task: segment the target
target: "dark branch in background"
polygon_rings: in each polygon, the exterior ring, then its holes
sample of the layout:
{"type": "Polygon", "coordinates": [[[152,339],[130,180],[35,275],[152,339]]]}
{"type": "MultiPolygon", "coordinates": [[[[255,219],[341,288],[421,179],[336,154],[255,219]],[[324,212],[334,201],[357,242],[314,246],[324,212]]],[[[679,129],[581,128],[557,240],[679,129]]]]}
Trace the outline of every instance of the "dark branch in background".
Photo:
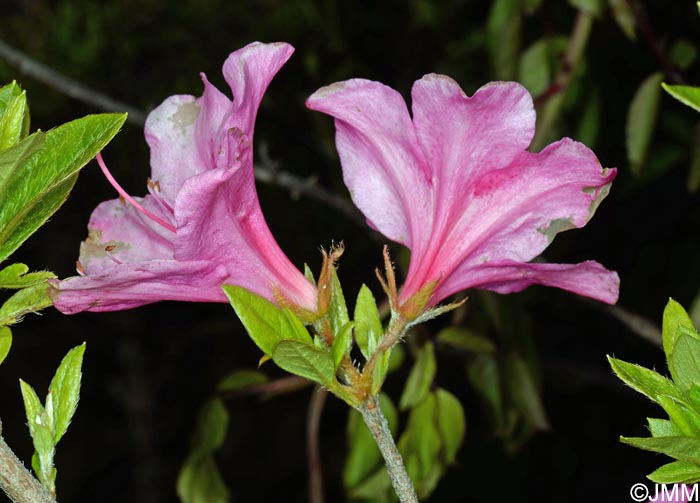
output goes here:
{"type": "Polygon", "coordinates": [[[687,84],[683,78],[666,56],[652,29],[647,17],[641,12],[635,0],[625,0],[630,9],[638,27],[645,41],[651,50],[661,66],[667,78],[674,84],[687,84]]]}
{"type": "Polygon", "coordinates": [[[315,385],[310,401],[308,409],[306,434],[307,446],[308,480],[309,503],[324,503],[324,498],[322,465],[320,451],[320,423],[322,413],[328,393],[325,389],[315,385]]]}
{"type": "Polygon", "coordinates": [[[125,103],[118,101],[58,72],[45,65],[34,60],[20,51],[8,45],[0,39],[0,57],[23,74],[32,78],[61,93],[105,111],[114,112],[128,112],[128,122],[137,126],[143,126],[145,119],[145,113],[125,103]]]}

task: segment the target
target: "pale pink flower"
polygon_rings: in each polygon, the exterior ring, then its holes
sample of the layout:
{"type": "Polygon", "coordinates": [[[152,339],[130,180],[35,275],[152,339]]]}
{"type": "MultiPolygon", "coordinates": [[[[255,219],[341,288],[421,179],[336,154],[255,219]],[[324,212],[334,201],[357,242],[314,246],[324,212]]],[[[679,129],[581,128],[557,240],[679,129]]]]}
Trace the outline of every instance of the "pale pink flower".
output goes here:
{"type": "Polygon", "coordinates": [[[591,149],[567,138],[552,144],[537,154],[526,151],[535,132],[535,112],[530,94],[518,83],[498,82],[485,85],[468,98],[456,82],[446,76],[430,74],[415,82],[412,90],[413,118],[399,92],[377,82],[355,79],[322,88],[308,99],[307,106],[335,117],[337,146],[346,184],[355,203],[363,211],[370,225],[411,250],[410,266],[398,300],[403,304],[423,288],[434,287],[427,306],[433,305],[452,294],[472,287],[504,293],[519,291],[534,283],[561,288],[613,304],[618,297],[619,281],[617,274],[592,261],[572,265],[530,262],[547,247],[557,232],[585,225],[608,190],[616,169],[603,169],[591,149]]]}
{"type": "Polygon", "coordinates": [[[254,185],[252,140],[257,110],[270,81],[294,51],[290,45],[253,43],[231,54],[223,65],[223,75],[233,94],[233,102],[210,84],[203,74],[204,94],[200,97],[181,95],[169,97],[147,117],[145,135],[151,150],[151,178],[148,182],[150,195],[132,200],[116,183],[98,156],[100,165],[123,198],[104,202],[95,209],[88,224],[89,236],[81,245],[78,267],[80,275],[55,283],[54,300],[56,308],[66,313],[121,310],[163,300],[228,302],[220,286],[225,283],[241,286],[274,301],[315,313],[317,290],[288,259],[275,241],[263,217],[254,185]]]}

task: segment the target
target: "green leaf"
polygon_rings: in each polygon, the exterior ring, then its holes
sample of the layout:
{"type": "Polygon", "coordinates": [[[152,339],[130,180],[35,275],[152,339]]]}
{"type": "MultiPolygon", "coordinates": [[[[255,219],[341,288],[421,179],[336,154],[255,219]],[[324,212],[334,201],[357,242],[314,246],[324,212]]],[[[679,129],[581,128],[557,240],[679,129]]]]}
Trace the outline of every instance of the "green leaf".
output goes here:
{"type": "Polygon", "coordinates": [[[323,385],[329,386],[333,384],[335,373],[335,368],[333,359],[329,352],[317,348],[310,344],[292,340],[286,340],[277,344],[272,351],[272,358],[279,367],[291,373],[308,379],[323,385]]]}
{"type": "Polygon", "coordinates": [[[232,372],[219,381],[217,388],[218,392],[230,392],[258,385],[263,384],[269,381],[267,375],[261,372],[254,370],[243,369],[232,372]]]}
{"type": "Polygon", "coordinates": [[[24,263],[14,263],[0,270],[0,289],[19,289],[35,285],[56,277],[53,273],[46,271],[28,273],[29,269],[24,263]]]}
{"type": "Polygon", "coordinates": [[[698,465],[700,465],[700,438],[681,436],[675,437],[632,438],[620,437],[621,442],[638,448],[667,455],[678,460],[698,465]]]}
{"type": "Polygon", "coordinates": [[[50,384],[46,402],[47,411],[52,410],[54,433],[54,442],[56,445],[65,433],[77,408],[79,398],[82,373],[82,365],[85,348],[85,342],[69,351],[60,364],[50,384]]]}
{"type": "Polygon", "coordinates": [[[28,123],[28,110],[26,98],[26,94],[23,90],[19,95],[12,97],[7,103],[5,109],[0,118],[0,153],[6,150],[21,141],[26,134],[28,123]]]}
{"type": "Polygon", "coordinates": [[[661,85],[663,89],[680,102],[700,112],[700,87],[681,85],[670,85],[663,82],[661,85]]]}
{"type": "Polygon", "coordinates": [[[514,353],[507,356],[505,360],[506,383],[513,399],[514,404],[527,420],[529,424],[538,429],[543,430],[549,429],[549,423],[543,406],[538,388],[531,370],[523,359],[518,355],[514,353]]]}
{"type": "Polygon", "coordinates": [[[632,100],[628,111],[626,127],[626,135],[627,155],[631,170],[634,175],[639,176],[645,163],[650,142],[656,122],[661,92],[660,86],[664,75],[658,71],[646,78],[639,87],[632,100]]]}
{"type": "Polygon", "coordinates": [[[496,348],[491,340],[468,329],[459,327],[448,327],[441,330],[436,337],[439,344],[444,344],[460,350],[472,353],[488,353],[492,354],[496,352],[496,348]]]}
{"type": "Polygon", "coordinates": [[[675,461],[662,466],[647,476],[649,479],[658,484],[668,484],[681,483],[692,484],[700,481],[700,467],[694,464],[680,461],[675,461]]]}
{"type": "Polygon", "coordinates": [[[272,356],[273,349],[282,341],[293,340],[306,344],[311,344],[311,337],[301,321],[289,309],[282,309],[266,299],[241,287],[230,285],[223,285],[223,289],[236,313],[246,329],[249,335],[265,355],[272,356]]]}
{"type": "Polygon", "coordinates": [[[12,343],[12,333],[9,327],[3,325],[0,329],[0,364],[3,362],[9,353],[12,343]]]}
{"type": "Polygon", "coordinates": [[[681,391],[673,382],[654,371],[645,368],[635,364],[631,364],[608,356],[607,357],[612,369],[619,378],[631,387],[654,401],[658,401],[658,397],[663,396],[672,397],[682,401],[684,397],[681,391]]]}
{"type": "Polygon", "coordinates": [[[328,316],[330,320],[333,333],[336,334],[350,321],[344,295],[335,268],[331,266],[331,277],[332,295],[328,312],[328,316]]]}
{"type": "Polygon", "coordinates": [[[9,84],[0,87],[0,116],[1,118],[4,114],[9,102],[14,98],[18,96],[23,92],[19,85],[14,81],[9,84]]]}
{"type": "Polygon", "coordinates": [[[228,427],[229,415],[227,410],[223,402],[220,398],[210,398],[204,405],[200,413],[192,444],[192,454],[203,455],[209,454],[222,446],[225,440],[228,427]]]}
{"type": "Polygon", "coordinates": [[[28,384],[20,379],[20,385],[26,413],[27,421],[35,451],[32,461],[33,468],[41,483],[50,491],[54,491],[55,470],[53,466],[53,460],[55,449],[55,445],[50,416],[45,410],[33,388],[28,384]]]}
{"type": "Polygon", "coordinates": [[[464,439],[466,428],[466,420],[464,411],[461,402],[453,395],[444,389],[438,388],[435,393],[436,398],[437,416],[437,423],[446,462],[450,464],[454,463],[458,452],[464,439]]]}
{"type": "Polygon", "coordinates": [[[178,476],[177,483],[177,493],[182,503],[225,503],[229,501],[229,493],[212,455],[199,456],[190,456],[181,469],[178,476]]]}
{"type": "Polygon", "coordinates": [[[436,418],[437,408],[437,401],[434,393],[430,393],[425,399],[412,410],[407,423],[406,429],[399,441],[398,448],[406,460],[406,468],[415,484],[419,497],[424,500],[432,492],[436,483],[434,469],[439,469],[438,474],[443,470],[444,464],[441,456],[442,442],[436,418]],[[415,457],[415,461],[411,463],[411,457],[415,457]]]}
{"type": "Polygon", "coordinates": [[[43,283],[22,289],[13,294],[0,308],[0,326],[18,323],[24,315],[37,312],[52,305],[52,301],[48,294],[49,284],[43,283]]]}
{"type": "Polygon", "coordinates": [[[34,431],[36,427],[44,422],[44,408],[34,389],[26,382],[20,379],[20,385],[24,404],[26,413],[27,422],[32,438],[34,435],[34,431]]]}
{"type": "MultiPolygon", "coordinates": [[[[17,111],[13,112],[9,112],[5,118],[5,114],[12,101],[25,94],[14,80],[13,82],[0,88],[0,124],[2,124],[6,121],[13,122],[16,118],[17,111]]],[[[21,111],[22,117],[22,126],[18,141],[22,140],[28,135],[30,122],[30,116],[28,107],[26,105],[26,94],[23,100],[25,104],[21,111]]],[[[0,149],[1,153],[4,149],[0,149]]]]}
{"type": "Polygon", "coordinates": [[[428,342],[421,347],[416,356],[416,360],[407,380],[399,404],[400,410],[406,410],[420,404],[428,395],[436,373],[437,368],[433,344],[428,342]]]}
{"type": "Polygon", "coordinates": [[[652,418],[647,418],[648,423],[650,431],[653,437],[665,437],[680,436],[678,430],[674,427],[672,422],[668,420],[652,418]]]}
{"type": "Polygon", "coordinates": [[[627,0],[608,0],[613,16],[618,25],[626,36],[633,41],[636,39],[636,21],[632,10],[627,0]]]}
{"type": "MultiPolygon", "coordinates": [[[[364,481],[378,468],[384,471],[381,455],[376,443],[364,422],[360,413],[354,409],[351,409],[348,417],[347,434],[347,444],[349,448],[343,472],[343,482],[346,488],[350,490],[358,486],[364,481]]],[[[379,407],[387,421],[390,430],[394,435],[397,430],[398,420],[398,414],[395,407],[387,395],[383,393],[379,395],[379,407]]]]}
{"type": "Polygon", "coordinates": [[[693,411],[684,405],[675,401],[671,398],[666,396],[658,396],[657,400],[669,417],[675,429],[681,436],[685,435],[692,436],[700,432],[700,417],[693,411]]]}
{"type": "Polygon", "coordinates": [[[664,351],[668,360],[670,358],[679,335],[683,334],[697,337],[697,333],[691,319],[683,307],[673,299],[670,299],[664,309],[662,327],[662,336],[664,351]]]}
{"type": "Polygon", "coordinates": [[[352,343],[352,331],[354,326],[354,322],[349,322],[341,328],[336,334],[332,344],[331,351],[334,363],[334,367],[336,371],[345,355],[349,354],[352,343]]]}
{"type": "Polygon", "coordinates": [[[381,342],[383,335],[383,330],[380,317],[374,296],[369,288],[363,284],[359,292],[356,303],[354,312],[355,330],[355,339],[359,348],[366,360],[370,359],[381,342]]]}
{"type": "Polygon", "coordinates": [[[0,183],[0,227],[0,261],[4,260],[44,223],[61,205],[67,197],[77,177],[78,171],[98,153],[102,150],[120,129],[126,118],[126,114],[101,114],[88,116],[68,123],[47,132],[43,151],[15,169],[0,183]]]}
{"type": "Polygon", "coordinates": [[[684,390],[689,390],[693,383],[700,383],[700,340],[682,333],[676,340],[674,347],[671,354],[668,359],[668,364],[674,383],[684,390]]]}
{"type": "Polygon", "coordinates": [[[492,4],[487,23],[488,43],[490,54],[490,59],[494,67],[494,73],[497,80],[513,80],[516,76],[521,40],[522,12],[519,0],[496,0],[492,4]]]}
{"type": "MultiPolygon", "coordinates": [[[[46,137],[45,133],[38,132],[28,137],[19,143],[0,153],[0,192],[5,185],[7,181],[12,179],[13,175],[24,167],[29,165],[33,166],[37,164],[40,155],[45,147],[45,143],[46,137]]],[[[3,202],[0,208],[6,204],[3,202]]],[[[0,201],[4,200],[0,198],[0,201]]]]}

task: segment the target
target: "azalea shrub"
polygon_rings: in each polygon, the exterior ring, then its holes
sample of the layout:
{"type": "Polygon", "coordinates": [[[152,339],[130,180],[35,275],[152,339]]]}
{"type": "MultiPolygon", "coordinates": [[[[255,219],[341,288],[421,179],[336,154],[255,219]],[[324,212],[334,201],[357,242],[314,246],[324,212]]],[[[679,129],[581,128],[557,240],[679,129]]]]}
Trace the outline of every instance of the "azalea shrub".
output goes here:
{"type": "MultiPolygon", "coordinates": [[[[27,92],[15,81],[0,88],[0,288],[9,291],[0,310],[0,372],[13,373],[12,357],[26,352],[17,333],[44,320],[26,316],[44,310],[46,333],[54,338],[68,325],[70,346],[41,367],[31,362],[18,367],[20,414],[3,412],[0,442],[0,487],[11,500],[52,502],[78,498],[75,480],[98,480],[85,498],[103,498],[114,457],[130,460],[113,497],[154,501],[176,498],[183,502],[347,500],[355,502],[484,501],[490,480],[514,481],[492,497],[498,501],[545,477],[553,488],[541,500],[589,501],[589,493],[572,486],[598,487],[598,475],[576,476],[586,454],[572,445],[609,445],[615,456],[644,456],[622,443],[671,457],[662,467],[620,469],[614,492],[626,498],[648,472],[651,482],[689,489],[700,480],[697,451],[700,428],[697,301],[687,310],[670,300],[660,332],[648,318],[617,305],[631,247],[616,236],[596,237],[597,212],[633,214],[607,195],[639,196],[673,164],[652,143],[664,93],[699,111],[700,93],[680,77],[683,47],[658,71],[642,78],[628,104],[623,164],[607,148],[605,107],[581,49],[602,19],[617,22],[618,36],[651,35],[635,2],[571,2],[565,10],[572,18],[570,41],[547,35],[522,48],[522,24],[548,12],[544,2],[497,1],[487,9],[484,37],[468,43],[488,53],[490,67],[480,79],[440,64],[407,66],[402,77],[342,69],[318,71],[318,48],[284,42],[242,42],[202,67],[181,68],[184,78],[150,104],[144,121],[122,113],[94,114],[59,125],[30,126],[27,92]],[[630,413],[625,429],[604,419],[606,395],[596,385],[625,393],[608,368],[577,366],[578,352],[610,366],[618,378],[662,407],[665,417],[647,420],[652,437],[631,433],[641,416],[630,413]],[[619,346],[590,347],[587,341],[620,322],[638,339],[662,344],[671,378],[630,362],[619,346]],[[51,216],[67,201],[64,211],[83,239],[63,236],[39,247],[53,262],[27,260],[51,216]],[[88,401],[111,396],[121,404],[84,427],[79,415],[88,401]],[[576,406],[573,421],[542,388],[564,387],[576,406]],[[83,428],[96,440],[89,467],[74,431],[83,428]],[[308,144],[324,159],[308,165],[307,180],[286,170],[309,159],[308,144]],[[280,106],[279,85],[293,86],[296,108],[280,106]],[[543,351],[541,327],[552,327],[554,354],[543,351]],[[110,354],[114,368],[93,361],[92,352],[110,354]],[[565,444],[542,447],[562,430],[565,444]],[[130,433],[112,435],[125,420],[130,433]],[[578,130],[565,124],[579,114],[578,130]],[[293,149],[276,150],[292,137],[293,149]],[[595,389],[580,399],[579,388],[595,389]],[[167,437],[173,456],[162,450],[167,437]],[[23,448],[14,438],[31,439],[23,448]]],[[[697,164],[693,153],[685,190],[694,192],[697,164]]],[[[413,2],[414,13],[426,13],[436,8],[413,2]]],[[[102,23],[112,15],[108,7],[94,17],[102,23]]],[[[676,101],[672,119],[687,111],[676,101]]],[[[649,290],[654,299],[674,293],[649,290]]]]}

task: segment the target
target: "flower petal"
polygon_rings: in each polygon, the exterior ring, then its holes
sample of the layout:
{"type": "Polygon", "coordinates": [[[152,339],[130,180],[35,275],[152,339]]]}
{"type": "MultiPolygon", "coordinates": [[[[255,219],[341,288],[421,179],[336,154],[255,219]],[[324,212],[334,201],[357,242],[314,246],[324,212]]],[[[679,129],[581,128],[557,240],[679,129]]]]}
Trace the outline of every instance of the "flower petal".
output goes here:
{"type": "Polygon", "coordinates": [[[432,203],[430,193],[430,170],[416,139],[410,117],[403,98],[394,90],[380,83],[359,79],[353,79],[320,89],[305,102],[308,108],[326,113],[336,118],[336,144],[343,168],[343,176],[354,202],[364,214],[372,226],[389,238],[410,247],[427,242],[426,235],[432,223],[432,203]]]}
{"type": "Polygon", "coordinates": [[[153,260],[147,262],[127,263],[113,266],[108,272],[98,275],[72,277],[61,281],[53,281],[51,294],[55,307],[65,314],[72,314],[84,311],[112,311],[128,309],[163,300],[179,300],[201,302],[226,302],[225,296],[220,288],[227,278],[228,272],[225,267],[214,265],[210,262],[204,261],[180,262],[172,260],[153,260]]]}
{"type": "Polygon", "coordinates": [[[611,304],[617,301],[619,293],[619,278],[616,272],[605,269],[602,265],[594,261],[587,261],[576,264],[522,263],[514,261],[504,261],[499,263],[487,264],[471,269],[463,269],[450,275],[433,294],[433,298],[442,299],[454,293],[469,288],[476,288],[490,290],[500,293],[518,292],[533,284],[559,288],[611,304]]]}

